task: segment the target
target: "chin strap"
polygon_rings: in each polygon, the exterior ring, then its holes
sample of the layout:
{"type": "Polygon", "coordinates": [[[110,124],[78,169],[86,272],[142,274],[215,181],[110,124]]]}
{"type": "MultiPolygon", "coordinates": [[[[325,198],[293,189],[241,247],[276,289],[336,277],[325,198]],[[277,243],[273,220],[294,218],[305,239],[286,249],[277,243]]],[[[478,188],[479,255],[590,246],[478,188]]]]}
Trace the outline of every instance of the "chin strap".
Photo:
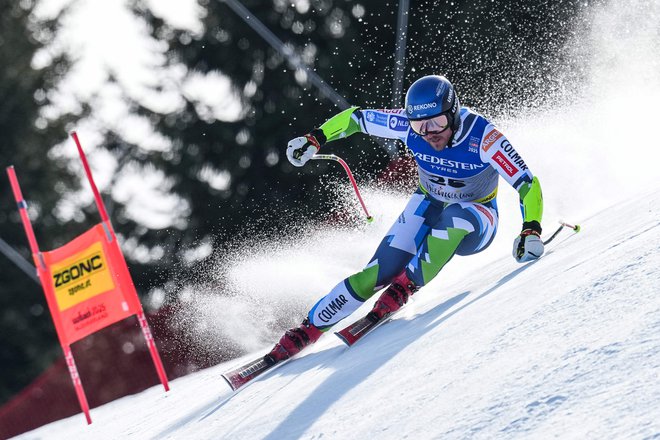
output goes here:
{"type": "Polygon", "coordinates": [[[458,117],[459,121],[458,128],[454,131],[452,128],[452,135],[450,138],[446,148],[451,148],[453,147],[453,143],[456,136],[458,134],[461,132],[463,124],[461,119],[460,118],[460,114],[458,117]]]}

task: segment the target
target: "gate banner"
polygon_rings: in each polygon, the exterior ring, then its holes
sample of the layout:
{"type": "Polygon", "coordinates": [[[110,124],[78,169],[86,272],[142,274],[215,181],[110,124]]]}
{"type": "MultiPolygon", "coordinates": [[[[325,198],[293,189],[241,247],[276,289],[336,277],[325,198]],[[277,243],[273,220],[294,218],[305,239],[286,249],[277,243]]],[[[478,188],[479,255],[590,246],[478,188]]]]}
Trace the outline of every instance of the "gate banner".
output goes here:
{"type": "Polygon", "coordinates": [[[118,250],[116,239],[106,229],[102,222],[59,249],[42,253],[47,273],[42,279],[48,279],[48,284],[44,283],[46,294],[56,306],[64,342],[70,344],[114,323],[140,312],[142,308],[135,302],[137,297],[131,279],[126,279],[125,274],[127,270],[123,256],[118,250]]]}
{"type": "Polygon", "coordinates": [[[71,350],[70,345],[99,330],[135,314],[142,331],[159,378],[165,390],[169,390],[168,380],[154,340],[145,316],[123,254],[120,248],[102,199],[93,179],[89,165],[77,135],[74,131],[71,135],[75,142],[98,209],[102,222],[60,248],[46,252],[40,251],[27,210],[27,204],[23,197],[13,166],[7,167],[7,173],[32,253],[37,271],[67,363],[69,371],[81,408],[88,424],[92,424],[88,403],[71,350]]]}

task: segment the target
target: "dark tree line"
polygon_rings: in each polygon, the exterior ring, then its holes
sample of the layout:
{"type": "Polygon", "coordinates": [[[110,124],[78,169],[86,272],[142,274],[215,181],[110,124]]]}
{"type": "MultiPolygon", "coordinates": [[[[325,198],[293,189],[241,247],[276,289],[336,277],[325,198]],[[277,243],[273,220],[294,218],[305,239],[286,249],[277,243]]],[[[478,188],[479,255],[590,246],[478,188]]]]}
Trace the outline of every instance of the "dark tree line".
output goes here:
{"type": "MultiPolygon", "coordinates": [[[[329,167],[321,162],[298,170],[288,163],[284,153],[287,141],[312,129],[339,110],[222,1],[199,0],[206,11],[203,34],[195,35],[173,28],[137,1],[133,12],[150,23],[152,35],[168,44],[168,61],[183,64],[192,72],[217,72],[230,78],[233,91],[242,104],[243,114],[234,122],[217,121],[200,114],[195,102],[188,101],[181,110],[168,114],[159,114],[137,103],[131,103],[136,114],[147,116],[157,131],[172,140],[172,148],[166,152],[141,150],[109,129],[103,147],[116,157],[121,168],[144,163],[163,171],[173,183],[171,190],[189,205],[185,228],[149,229],[126,214],[125,205],[103,194],[112,207],[114,226],[124,240],[131,239],[147,248],[162,247],[162,259],[128,262],[141,295],[154,288],[163,288],[174,303],[178,289],[196,275],[183,261],[182,253],[205,240],[218,249],[237,235],[287,233],[287,222],[302,216],[322,215],[333,203],[320,177],[329,167]],[[212,177],[225,176],[225,183],[219,186],[208,181],[212,177]]],[[[555,69],[567,60],[561,50],[582,7],[577,0],[535,3],[499,0],[455,1],[411,0],[404,88],[422,74],[443,73],[454,82],[464,103],[492,116],[507,110],[535,105],[536,94],[563,87],[555,69]]],[[[66,72],[69,60],[59,59],[45,69],[35,70],[30,63],[36,51],[59,31],[59,22],[37,23],[30,16],[32,3],[0,0],[0,123],[2,168],[14,163],[31,211],[41,248],[51,250],[97,222],[95,207],[85,207],[74,225],[63,223],[56,210],[57,202],[67,190],[77,188],[80,176],[74,176],[66,161],[50,153],[51,147],[65,140],[67,132],[84,113],[46,122],[39,113],[49,102],[49,93],[66,72]]],[[[393,0],[312,0],[305,2],[246,0],[241,2],[277,36],[299,54],[309,66],[351,104],[370,107],[390,107],[393,74],[397,3],[393,0]]],[[[41,288],[3,257],[0,275],[0,364],[4,370],[0,382],[0,403],[22,388],[60,354],[41,288]]],[[[385,168],[391,157],[372,139],[358,136],[328,145],[325,151],[338,153],[348,161],[361,179],[371,179],[385,168]]],[[[7,180],[0,196],[0,236],[30,261],[30,254],[7,180]]]]}
{"type": "MultiPolygon", "coordinates": [[[[58,81],[58,73],[67,70],[66,60],[57,60],[50,71],[37,71],[32,68],[31,61],[36,51],[43,43],[37,39],[37,30],[29,19],[29,4],[23,2],[1,1],[0,7],[0,131],[2,138],[0,142],[0,163],[3,176],[8,165],[16,165],[16,170],[25,195],[31,199],[31,213],[35,221],[37,239],[45,246],[53,245],[49,238],[66,234],[67,227],[60,222],[54,212],[58,199],[67,188],[75,188],[77,182],[69,172],[66,164],[59,160],[47,161],[48,148],[66,137],[65,124],[69,121],[63,120],[47,126],[39,115],[39,109],[48,103],[47,91],[58,81]]],[[[0,383],[0,402],[17,391],[44,369],[61,353],[40,287],[3,256],[0,274],[0,363],[2,371],[0,383]]],[[[8,179],[2,177],[3,184],[0,196],[0,237],[31,262],[30,250],[22,228],[8,179]]],[[[46,23],[39,34],[44,35],[55,31],[55,23],[46,23]]]]}

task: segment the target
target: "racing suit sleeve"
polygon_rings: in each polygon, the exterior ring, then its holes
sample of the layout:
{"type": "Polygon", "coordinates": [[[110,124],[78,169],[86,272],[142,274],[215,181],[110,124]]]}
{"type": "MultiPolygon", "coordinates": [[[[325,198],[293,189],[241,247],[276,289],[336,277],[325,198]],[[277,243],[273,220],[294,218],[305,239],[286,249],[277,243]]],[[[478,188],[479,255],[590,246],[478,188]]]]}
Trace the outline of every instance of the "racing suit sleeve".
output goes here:
{"type": "Polygon", "coordinates": [[[403,109],[396,109],[392,110],[386,109],[381,110],[369,109],[361,109],[357,107],[351,107],[334,116],[312,132],[313,135],[320,130],[323,135],[321,144],[343,138],[359,132],[379,137],[390,139],[398,139],[405,141],[409,128],[409,124],[403,109]]]}
{"type": "Polygon", "coordinates": [[[521,156],[517,153],[508,140],[494,125],[489,123],[486,128],[481,142],[480,155],[482,161],[488,163],[519,193],[520,203],[523,219],[523,224],[537,222],[540,229],[543,211],[543,199],[539,179],[531,173],[521,156]]]}

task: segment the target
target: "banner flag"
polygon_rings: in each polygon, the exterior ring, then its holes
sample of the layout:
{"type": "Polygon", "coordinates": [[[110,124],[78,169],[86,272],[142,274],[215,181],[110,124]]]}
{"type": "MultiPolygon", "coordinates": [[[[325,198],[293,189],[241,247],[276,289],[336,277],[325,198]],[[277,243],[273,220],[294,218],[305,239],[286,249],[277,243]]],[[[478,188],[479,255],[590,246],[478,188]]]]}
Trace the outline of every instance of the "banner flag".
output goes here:
{"type": "Polygon", "coordinates": [[[117,249],[116,240],[109,241],[105,226],[102,222],[59,249],[42,253],[49,281],[45,286],[46,295],[51,297],[59,313],[64,342],[70,344],[114,323],[140,312],[140,307],[133,301],[136,297],[132,281],[125,279],[122,268],[125,264],[117,249]]]}
{"type": "Polygon", "coordinates": [[[93,179],[89,165],[77,135],[74,131],[71,135],[75,142],[102,221],[68,243],[54,250],[45,252],[40,251],[27,211],[27,204],[23,197],[13,166],[7,167],[7,172],[45,296],[60,341],[79,402],[88,424],[92,423],[88,403],[71,350],[70,345],[97,331],[126,318],[135,315],[140,326],[157,373],[165,391],[169,391],[168,380],[150,328],[148,324],[123,254],[119,246],[103,201],[93,179]]]}

